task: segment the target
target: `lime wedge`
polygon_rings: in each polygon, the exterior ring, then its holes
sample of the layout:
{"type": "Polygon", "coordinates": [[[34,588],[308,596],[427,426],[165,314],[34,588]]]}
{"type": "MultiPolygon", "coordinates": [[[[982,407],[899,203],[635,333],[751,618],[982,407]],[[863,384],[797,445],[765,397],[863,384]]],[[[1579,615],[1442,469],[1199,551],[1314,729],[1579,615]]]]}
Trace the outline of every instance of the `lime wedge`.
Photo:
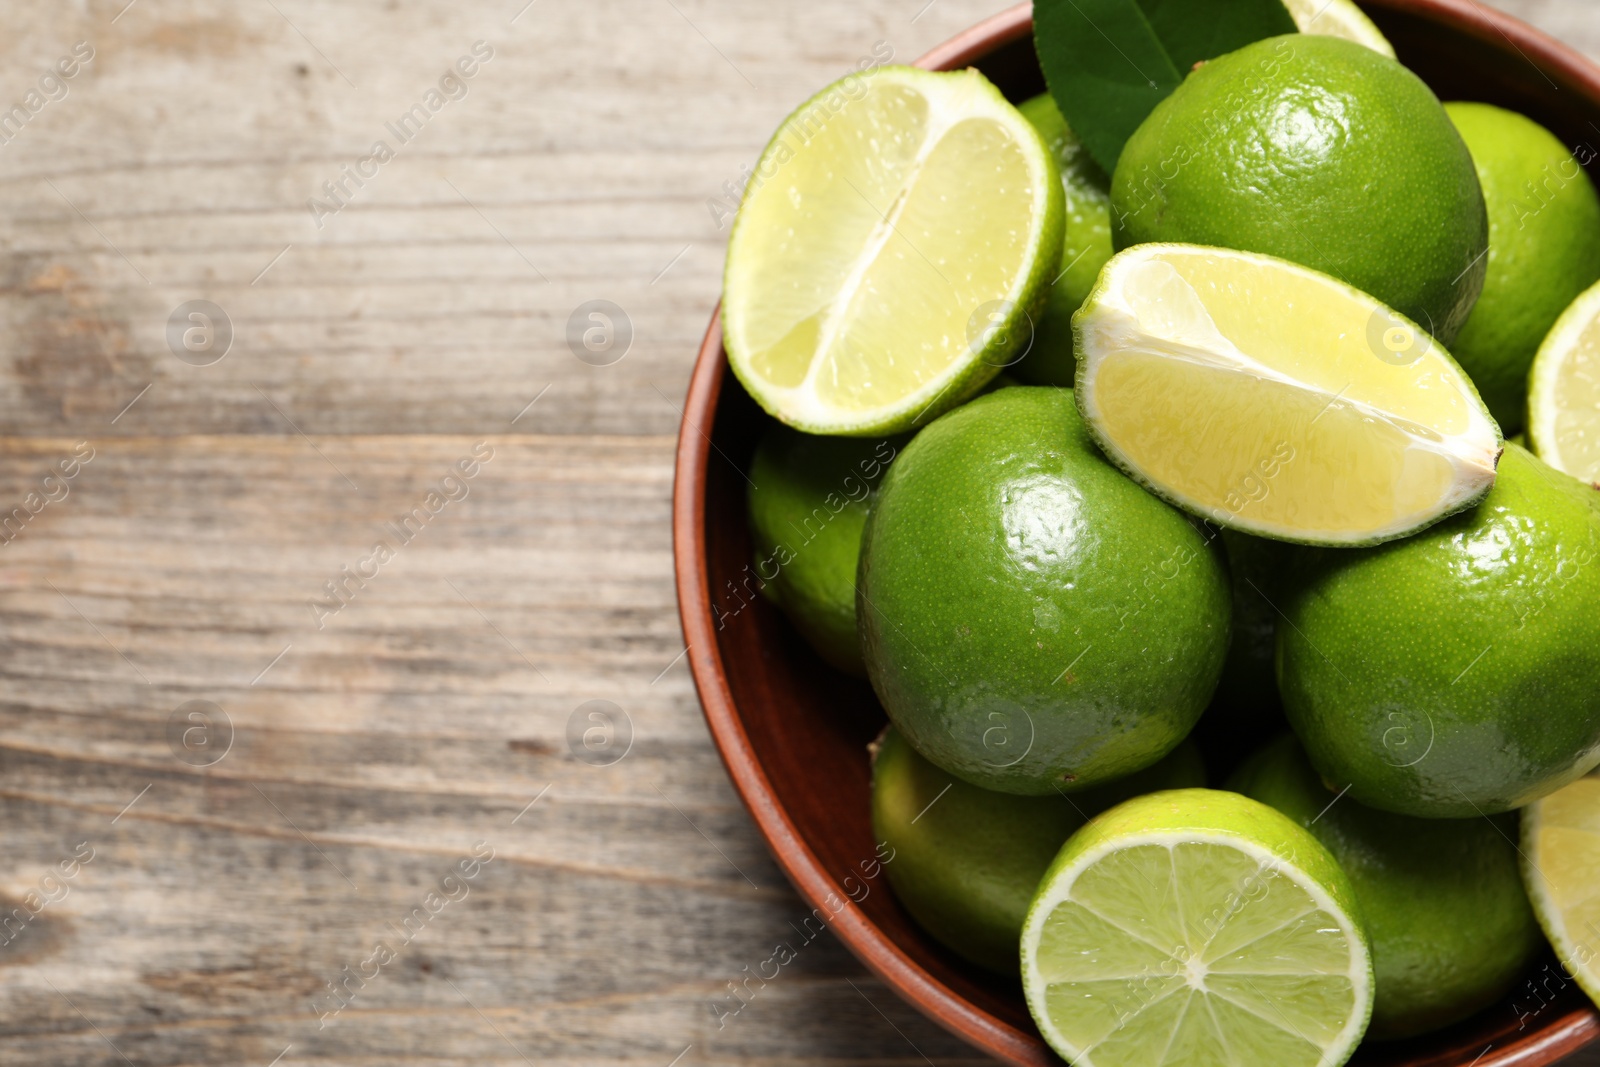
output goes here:
{"type": "Polygon", "coordinates": [[[1027,349],[1033,320],[1058,265],[1063,241],[1063,190],[1056,165],[1037,130],[975,69],[941,74],[901,66],[846,76],[786,118],[761,158],[732,229],[724,282],[724,342],[732,368],[753,397],[775,417],[806,432],[849,435],[895,432],[922,424],[966,398],[1027,349]]]}
{"type": "Polygon", "coordinates": [[[1368,1024],[1374,993],[1369,949],[1355,913],[1353,890],[1332,856],[1302,827],[1265,805],[1233,793],[1190,788],[1152,794],[1126,802],[1093,820],[1067,842],[1040,884],[1023,929],[1021,945],[1024,988],[1031,1013],[1051,1047],[1076,1067],[1233,1067],[1262,1064],[1278,1067],[1337,1067],[1350,1057],[1368,1024]]]}
{"type": "Polygon", "coordinates": [[[1600,482],[1600,283],[1581,294],[1556,322],[1535,356],[1529,379],[1528,435],[1533,452],[1551,466],[1590,483],[1600,482]]]}
{"type": "Polygon", "coordinates": [[[1424,331],[1371,297],[1328,276],[1273,257],[1194,245],[1146,244],[1127,249],[1108,262],[1095,289],[1073,320],[1079,364],[1075,399],[1108,456],[1153,492],[1202,517],[1258,536],[1303,543],[1362,546],[1405,536],[1481,499],[1493,483],[1502,437],[1473,386],[1447,352],[1424,331]]]}
{"type": "Polygon", "coordinates": [[[1591,999],[1600,1007],[1600,775],[1589,775],[1522,809],[1522,874],[1536,916],[1559,959],[1562,972],[1574,978],[1591,999]]]}
{"type": "Polygon", "coordinates": [[[1395,52],[1391,44],[1364,13],[1350,0],[1283,0],[1300,32],[1339,37],[1356,42],[1391,58],[1395,58],[1395,52]]]}

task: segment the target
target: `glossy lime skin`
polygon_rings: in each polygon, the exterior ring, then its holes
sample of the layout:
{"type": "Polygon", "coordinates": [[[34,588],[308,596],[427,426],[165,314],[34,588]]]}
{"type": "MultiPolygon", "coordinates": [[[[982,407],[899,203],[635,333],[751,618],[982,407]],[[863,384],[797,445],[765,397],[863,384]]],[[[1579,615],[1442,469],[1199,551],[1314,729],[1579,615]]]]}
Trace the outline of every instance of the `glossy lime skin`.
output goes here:
{"type": "Polygon", "coordinates": [[[1501,998],[1544,942],[1518,875],[1517,818],[1507,814],[1466,819],[1422,819],[1373,809],[1324,786],[1294,735],[1286,733],[1252,755],[1228,783],[1228,788],[1272,806],[1309,830],[1332,854],[1349,877],[1372,948],[1376,993],[1368,1037],[1382,1039],[1402,1038],[1434,1030],[1460,1020],[1501,998]]]}
{"type": "Polygon", "coordinates": [[[1483,503],[1410,538],[1370,549],[1326,550],[1309,556],[1294,589],[1280,604],[1289,623],[1278,630],[1278,674],[1287,717],[1325,781],[1350,785],[1350,796],[1376,808],[1424,817],[1463,818],[1515,809],[1583,775],[1600,759],[1600,492],[1552,469],[1515,444],[1505,447],[1496,483],[1483,503]]]}
{"type": "Polygon", "coordinates": [[[780,607],[820,656],[832,666],[859,677],[865,675],[857,640],[855,580],[863,528],[871,500],[885,471],[904,443],[904,437],[854,438],[814,436],[774,423],[758,445],[751,464],[746,510],[755,547],[752,569],[763,595],[780,607]]]}
{"type": "Polygon", "coordinates": [[[1016,376],[1029,384],[1073,386],[1076,367],[1071,319],[1095,285],[1102,267],[1113,255],[1110,214],[1109,179],[1071,129],[1048,92],[1021,103],[1017,109],[1039,132],[1061,170],[1065,203],[1064,240],[1059,272],[1049,290],[1048,300],[1034,327],[1031,348],[1012,368],[1016,376]]]}
{"type": "Polygon", "coordinates": [[[875,838],[895,850],[885,869],[898,899],[916,921],[936,939],[970,961],[1004,974],[1016,974],[1022,923],[1038,882],[1067,838],[1093,816],[1129,798],[1158,790],[1205,786],[1205,768],[1197,749],[1186,742],[1150,768],[1103,786],[1071,794],[1032,797],[988,791],[959,780],[926,761],[891,726],[881,740],[874,760],[872,813],[875,838]]]}
{"type": "Polygon", "coordinates": [[[1471,156],[1438,100],[1422,81],[1394,60],[1349,40],[1305,34],[1265,39],[1204,64],[1155,108],[1126,144],[1112,180],[1113,236],[1118,250],[1145,242],[1189,242],[1275,255],[1327,273],[1369,293],[1449,343],[1465,320],[1482,288],[1489,225],[1471,156]]]}
{"type": "Polygon", "coordinates": [[[869,677],[890,718],[922,755],[971,784],[1010,793],[1040,795],[1107,782],[1157,762],[1189,733],[1215,686],[1228,645],[1229,609],[1226,571],[1216,553],[1182,513],[1143,491],[1094,449],[1068,390],[1024,386],[999,390],[950,413],[920,432],[886,475],[863,535],[857,618],[869,677]]]}
{"type": "Polygon", "coordinates": [[[1489,250],[1483,292],[1450,350],[1473,381],[1500,427],[1510,433],[1523,425],[1528,371],[1541,342],[1568,305],[1600,277],[1600,198],[1572,152],[1548,130],[1521,115],[1482,103],[1451,103],[1444,106],[1472,154],[1488,210],[1489,250]]]}

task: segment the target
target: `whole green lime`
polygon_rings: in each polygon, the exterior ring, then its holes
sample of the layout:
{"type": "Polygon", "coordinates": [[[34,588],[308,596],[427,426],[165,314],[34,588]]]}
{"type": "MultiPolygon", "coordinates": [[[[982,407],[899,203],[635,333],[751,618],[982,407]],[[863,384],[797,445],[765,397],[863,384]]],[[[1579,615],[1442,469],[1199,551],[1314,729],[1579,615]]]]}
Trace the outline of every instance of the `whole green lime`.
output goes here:
{"type": "Polygon", "coordinates": [[[1228,783],[1228,788],[1272,806],[1307,828],[1326,846],[1350,878],[1372,948],[1377,991],[1368,1036],[1389,1040],[1424,1033],[1460,1020],[1495,1001],[1509,989],[1543,941],[1519,876],[1515,815],[1462,819],[1422,819],[1373,809],[1326,787],[1316,774],[1295,736],[1286,733],[1253,754],[1228,783]]]}
{"type": "Polygon", "coordinates": [[[1467,317],[1482,286],[1488,222],[1472,159],[1438,100],[1422,81],[1394,60],[1351,41],[1329,36],[1292,35],[1262,40],[1202,65],[1152,111],[1126,144],[1112,180],[1112,216],[1117,249],[1144,242],[1187,242],[1275,255],[1330,274],[1372,295],[1449,343],[1467,317]]]}
{"type": "Polygon", "coordinates": [[[758,445],[751,464],[747,509],[755,557],[747,573],[751,585],[778,606],[824,660],[847,673],[864,676],[857,635],[855,608],[855,582],[862,532],[871,499],[886,469],[904,442],[903,438],[843,438],[808,435],[774,423],[758,445]]]}
{"type": "Polygon", "coordinates": [[[1574,155],[1546,129],[1523,116],[1484,103],[1451,103],[1444,106],[1473,156],[1488,213],[1489,233],[1486,279],[1478,302],[1450,348],[1506,433],[1523,425],[1528,372],[1537,349],[1561,313],[1581,293],[1600,278],[1600,198],[1574,155]]]}
{"type": "Polygon", "coordinates": [[[1226,571],[1213,549],[1182,513],[1147,493],[1112,466],[1092,444],[1068,390],[1024,385],[983,396],[921,430],[886,475],[864,531],[858,586],[858,623],[869,677],[892,721],[924,757],[973,784],[1005,792],[1039,795],[1106,782],[1155,763],[1188,733],[1212,693],[1228,646],[1229,608],[1226,571]]]}
{"type": "Polygon", "coordinates": [[[1325,550],[1308,559],[1292,593],[1279,602],[1288,624],[1278,629],[1278,676],[1287,717],[1324,778],[1372,807],[1424,817],[1463,818],[1515,809],[1576,779],[1600,762],[1600,513],[1600,492],[1554,470],[1517,445],[1506,446],[1496,483],[1483,503],[1410,538],[1367,550],[1325,550]]]}
{"type": "Polygon", "coordinates": [[[948,774],[919,756],[891,726],[882,737],[874,757],[872,813],[875,838],[893,850],[885,869],[899,902],[932,936],[968,960],[1004,974],[1017,973],[1019,937],[1026,912],[1038,882],[1065,841],[1090,818],[1134,796],[1165,789],[1205,786],[1205,769],[1196,747],[1185,742],[1154,766],[1106,785],[1074,794],[1028,797],[982,790],[948,774]]]}
{"type": "Polygon", "coordinates": [[[1035,326],[1031,348],[1012,369],[1018,378],[1033,384],[1072,387],[1076,370],[1071,319],[1095,285],[1102,267],[1113,254],[1110,217],[1109,179],[1071,129],[1050,94],[1042,94],[1021,104],[1017,110],[1037,129],[1061,169],[1066,211],[1061,268],[1050,288],[1045,308],[1035,326]]]}

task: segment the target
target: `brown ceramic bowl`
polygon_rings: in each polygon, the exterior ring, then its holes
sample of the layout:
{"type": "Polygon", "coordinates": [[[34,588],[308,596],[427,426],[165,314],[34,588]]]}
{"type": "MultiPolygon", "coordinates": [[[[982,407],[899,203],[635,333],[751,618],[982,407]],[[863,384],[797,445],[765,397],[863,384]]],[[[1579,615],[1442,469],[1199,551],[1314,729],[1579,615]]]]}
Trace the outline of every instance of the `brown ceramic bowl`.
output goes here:
{"type": "MultiPolygon", "coordinates": [[[[727,370],[717,315],[713,315],[694,369],[677,448],[673,522],[676,580],[689,659],[710,729],[731,777],[780,865],[800,893],[869,969],[918,1009],[971,1044],[1013,1065],[1060,1065],[1031,1022],[1018,983],[1002,980],[956,958],[923,933],[900,908],[877,868],[869,815],[870,776],[867,747],[886,721],[868,685],[828,669],[773,607],[749,594],[747,565],[753,556],[745,519],[746,468],[755,443],[769,421],[727,370]]],[[[1600,145],[1600,69],[1550,37],[1472,0],[1368,0],[1363,6],[1396,47],[1399,57],[1444,99],[1483,100],[1526,113],[1571,145],[1600,145]]],[[[1540,983],[1446,1031],[1405,1042],[1362,1046],[1353,1063],[1389,1067],[1529,1067],[1550,1064],[1600,1038],[1600,1017],[1573,984],[1562,982],[1550,957],[1529,972],[1540,983]]],[[[918,65],[937,70],[976,65],[1015,102],[1044,90],[1031,45],[1031,7],[1023,3],[970,29],[921,59],[918,65]]]]}

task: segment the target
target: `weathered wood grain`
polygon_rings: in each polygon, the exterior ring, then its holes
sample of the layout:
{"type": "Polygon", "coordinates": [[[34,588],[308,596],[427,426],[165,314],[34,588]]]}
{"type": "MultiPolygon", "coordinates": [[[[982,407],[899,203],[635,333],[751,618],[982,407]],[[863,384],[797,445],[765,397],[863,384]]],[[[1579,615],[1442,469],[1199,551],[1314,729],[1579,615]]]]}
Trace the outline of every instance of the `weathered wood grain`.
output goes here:
{"type": "Polygon", "coordinates": [[[553,383],[535,426],[553,432],[673,432],[688,362],[718,291],[724,228],[710,209],[791,106],[883,43],[906,60],[995,5],[941,0],[912,22],[924,2],[863,7],[836,1],[785,9],[656,0],[576,4],[540,0],[514,18],[527,0],[460,7],[442,3],[375,5],[247,4],[221,11],[204,4],[142,0],[112,26],[119,0],[68,12],[16,12],[21,33],[1,51],[19,95],[31,68],[89,40],[96,59],[4,149],[3,184],[12,207],[0,228],[12,254],[0,287],[0,348],[12,354],[13,374],[0,384],[0,420],[15,433],[50,433],[115,414],[147,383],[157,384],[110,433],[286,432],[286,424],[255,391],[265,389],[307,433],[478,432],[518,411],[507,403],[553,383]],[[178,303],[200,296],[220,304],[236,325],[234,351],[215,368],[193,369],[170,357],[162,333],[178,303]],[[637,338],[623,363],[598,369],[573,359],[564,337],[574,307],[594,297],[614,300],[631,317],[637,338]],[[495,54],[408,144],[386,129],[480,39],[495,54]],[[380,138],[396,152],[341,210],[316,222],[306,204],[380,138]]]}
{"type": "MultiPolygon", "coordinates": [[[[734,1016],[727,989],[788,938],[801,909],[749,824],[704,733],[675,620],[668,523],[673,434],[693,352],[718,289],[725,232],[714,206],[789,108],[883,42],[905,61],[999,6],[986,0],[738,4],[720,0],[521,0],[360,3],[79,0],[52,5],[7,4],[0,46],[0,111],[23,98],[43,70],[86,40],[95,56],[0,153],[0,842],[0,912],[53,897],[0,948],[0,1064],[668,1064],[960,1064],[980,1061],[869,978],[829,936],[815,941],[734,1016]],[[168,314],[193,298],[222,305],[235,328],[232,350],[211,367],[181,362],[167,347],[168,314]],[[344,577],[481,442],[494,456],[360,587],[344,577]],[[579,361],[565,337],[577,305],[603,297],[624,307],[636,335],[624,359],[605,367],[579,361]],[[581,762],[567,739],[576,710],[599,699],[626,713],[632,746],[609,766],[581,762]],[[480,39],[495,53],[408,144],[385,130],[480,39]],[[171,736],[170,719],[186,701],[212,701],[232,724],[231,748],[209,767],[171,736]],[[319,228],[306,204],[381,137],[397,152],[319,228]],[[396,951],[335,1015],[330,991],[387,939],[396,951]],[[481,841],[494,855],[469,881],[440,882],[481,841]],[[67,482],[44,479],[82,443],[94,454],[67,482]],[[348,604],[328,600],[327,582],[347,581],[348,604]]],[[[1581,0],[1527,0],[1503,5],[1600,54],[1600,23],[1581,0]]]]}
{"type": "MultiPolygon", "coordinates": [[[[0,627],[7,697],[0,707],[0,809],[10,863],[0,888],[13,908],[83,841],[95,855],[0,954],[0,1062],[120,1063],[96,1027],[135,1063],[266,1062],[291,1043],[294,1063],[515,1061],[499,1034],[538,1062],[668,1061],[692,1041],[705,1062],[901,1059],[910,1050],[863,994],[943,1061],[968,1056],[864,978],[835,944],[821,940],[720,1032],[710,1007],[803,913],[752,832],[703,733],[672,615],[666,515],[670,442],[654,437],[349,437],[311,444],[295,436],[110,438],[54,501],[0,549],[0,627]],[[408,511],[474,444],[494,449],[462,500],[451,502],[320,630],[308,606],[324,581],[390,533],[380,523],[408,511]],[[327,983],[361,962],[479,840],[495,858],[345,1010],[325,1021],[327,983]],[[196,698],[216,702],[232,721],[233,747],[214,766],[194,769],[175,758],[166,726],[175,707],[196,698]],[[633,745],[616,764],[592,767],[572,757],[566,723],[581,702],[613,700],[632,720],[633,745]],[[839,1020],[820,1040],[808,1018],[839,1020]]],[[[23,499],[72,439],[13,439],[0,462],[0,500],[23,499]]]]}

